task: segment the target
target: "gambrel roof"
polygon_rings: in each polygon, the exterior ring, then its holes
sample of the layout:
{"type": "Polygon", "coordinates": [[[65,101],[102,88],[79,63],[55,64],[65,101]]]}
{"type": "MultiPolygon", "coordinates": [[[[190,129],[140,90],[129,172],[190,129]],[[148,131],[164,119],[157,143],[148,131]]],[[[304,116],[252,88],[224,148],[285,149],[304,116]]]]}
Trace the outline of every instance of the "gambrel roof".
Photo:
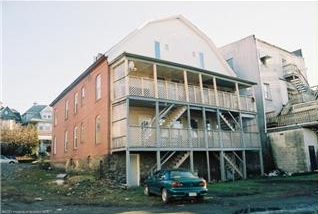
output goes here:
{"type": "Polygon", "coordinates": [[[152,42],[161,39],[166,47],[161,48],[169,49],[169,45],[174,46],[174,50],[171,46],[172,50],[168,50],[166,56],[161,59],[171,61],[187,65],[199,67],[195,63],[200,60],[192,58],[201,50],[206,53],[205,60],[206,67],[204,69],[230,76],[236,77],[235,73],[226,62],[210,38],[189,21],[181,15],[176,15],[165,18],[147,21],[142,25],[129,34],[105,53],[110,63],[117,57],[124,52],[132,53],[149,57],[154,57],[152,42]]]}

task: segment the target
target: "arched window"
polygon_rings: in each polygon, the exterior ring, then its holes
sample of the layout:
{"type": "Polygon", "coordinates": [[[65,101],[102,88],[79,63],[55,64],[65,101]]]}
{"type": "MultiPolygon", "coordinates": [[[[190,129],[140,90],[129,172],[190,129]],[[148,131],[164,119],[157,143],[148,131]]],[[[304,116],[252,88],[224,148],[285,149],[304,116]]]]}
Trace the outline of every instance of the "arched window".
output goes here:
{"type": "Polygon", "coordinates": [[[95,90],[96,100],[97,100],[101,98],[101,75],[97,75],[95,84],[96,90],[95,88],[96,92],[95,90]]]}
{"type": "Polygon", "coordinates": [[[69,100],[66,100],[65,103],[65,119],[68,119],[69,103],[69,100]]]}
{"type": "Polygon", "coordinates": [[[68,131],[65,131],[64,134],[64,151],[67,152],[68,150],[68,131]]]}
{"type": "Polygon", "coordinates": [[[74,114],[77,114],[78,108],[78,95],[77,91],[74,95],[74,114]]]}
{"type": "Polygon", "coordinates": [[[73,148],[76,149],[77,149],[78,141],[78,136],[77,138],[78,134],[78,130],[77,132],[78,129],[77,126],[75,126],[73,132],[73,148]]]}

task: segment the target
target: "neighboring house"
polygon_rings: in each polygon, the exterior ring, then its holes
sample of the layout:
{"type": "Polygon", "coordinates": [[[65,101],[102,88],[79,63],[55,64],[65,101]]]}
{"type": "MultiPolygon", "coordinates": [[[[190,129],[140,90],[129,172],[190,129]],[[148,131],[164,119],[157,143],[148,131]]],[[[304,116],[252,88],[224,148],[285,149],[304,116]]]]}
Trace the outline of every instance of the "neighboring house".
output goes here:
{"type": "Polygon", "coordinates": [[[6,127],[10,129],[10,130],[14,129],[17,124],[21,124],[21,122],[22,122],[20,113],[13,109],[8,107],[1,106],[0,109],[0,123],[1,127],[6,127]]]}
{"type": "Polygon", "coordinates": [[[52,109],[50,106],[46,105],[37,105],[39,104],[34,103],[32,107],[27,110],[22,116],[23,123],[24,125],[31,124],[35,125],[37,129],[38,133],[39,145],[39,153],[43,153],[46,152],[48,147],[51,147],[52,139],[52,109]]]}
{"type": "Polygon", "coordinates": [[[191,23],[180,15],[163,19],[150,21],[129,35],[103,55],[99,55],[95,62],[68,87],[51,103],[54,113],[53,144],[51,159],[53,163],[79,168],[89,166],[95,166],[108,155],[116,156],[122,163],[127,186],[139,185],[142,178],[157,169],[168,167],[181,167],[188,168],[209,180],[224,180],[237,177],[246,178],[248,174],[254,173],[263,174],[262,152],[256,114],[257,114],[253,89],[256,83],[238,78],[222,57],[210,39],[191,23]]]}
{"type": "Polygon", "coordinates": [[[311,88],[307,81],[306,69],[304,60],[301,50],[291,52],[261,40],[252,35],[236,42],[224,46],[219,49],[228,63],[240,78],[249,79],[258,83],[255,92],[258,112],[259,130],[261,130],[261,135],[263,150],[267,153],[272,148],[275,161],[277,167],[290,172],[303,171],[308,171],[317,169],[317,161],[318,141],[317,137],[318,125],[318,93],[317,86],[311,88]]]}

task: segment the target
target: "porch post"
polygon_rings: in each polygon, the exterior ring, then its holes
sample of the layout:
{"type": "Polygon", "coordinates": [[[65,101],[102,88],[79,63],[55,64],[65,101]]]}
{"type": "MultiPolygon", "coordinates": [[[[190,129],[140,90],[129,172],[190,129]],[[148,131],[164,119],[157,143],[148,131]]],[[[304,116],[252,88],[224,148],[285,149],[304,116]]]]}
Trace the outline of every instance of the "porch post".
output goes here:
{"type": "Polygon", "coordinates": [[[208,179],[209,183],[211,181],[210,170],[209,156],[208,145],[208,138],[206,123],[206,114],[205,107],[203,107],[202,110],[203,121],[204,133],[205,146],[206,152],[207,169],[208,177],[208,179]]]}
{"type": "Polygon", "coordinates": [[[213,85],[215,97],[215,100],[216,106],[219,106],[218,92],[217,89],[216,81],[216,77],[213,77],[213,85]]]}
{"type": "Polygon", "coordinates": [[[260,148],[259,153],[260,161],[261,175],[262,177],[264,175],[264,171],[263,158],[262,150],[260,148]]]}
{"type": "Polygon", "coordinates": [[[189,102],[189,99],[188,86],[187,71],[185,70],[183,70],[184,82],[185,91],[186,101],[189,102]]]}
{"type": "Polygon", "coordinates": [[[220,150],[221,150],[219,155],[220,167],[221,176],[221,180],[224,181],[226,180],[225,171],[224,154],[223,148],[223,144],[221,128],[220,115],[219,117],[220,111],[221,110],[217,109],[217,116],[218,130],[219,142],[220,150]]]}
{"type": "Polygon", "coordinates": [[[202,75],[201,73],[197,74],[199,75],[199,79],[200,91],[201,99],[201,103],[205,103],[203,90],[202,75]]]}
{"type": "Polygon", "coordinates": [[[191,106],[187,105],[187,109],[188,125],[188,141],[190,149],[190,169],[193,173],[194,171],[193,155],[192,141],[191,130],[191,120],[190,107],[191,106]]]}
{"type": "Polygon", "coordinates": [[[220,161],[220,166],[221,176],[221,180],[224,181],[226,180],[225,171],[224,155],[224,151],[222,150],[221,149],[219,157],[220,161]]]}
{"type": "Polygon", "coordinates": [[[157,65],[155,64],[153,64],[153,69],[154,83],[154,94],[155,98],[158,98],[158,90],[157,75],[157,65]]]}
{"type": "Polygon", "coordinates": [[[241,142],[239,143],[241,143],[241,147],[243,147],[242,155],[243,163],[243,178],[245,179],[247,178],[246,163],[246,148],[244,135],[243,124],[242,114],[240,111],[239,115],[240,131],[241,142]]]}
{"type": "Polygon", "coordinates": [[[129,188],[131,181],[130,183],[131,178],[130,177],[131,173],[130,160],[130,152],[128,148],[127,147],[126,154],[126,184],[129,188]]]}
{"type": "Polygon", "coordinates": [[[161,163],[160,159],[161,161],[160,152],[160,134],[159,117],[159,101],[156,101],[155,104],[155,112],[156,110],[155,114],[156,128],[156,147],[157,149],[156,154],[156,158],[157,170],[160,170],[161,168],[161,163]]]}
{"type": "Polygon", "coordinates": [[[247,177],[246,161],[246,152],[245,148],[242,152],[243,166],[243,178],[246,179],[247,177]]]}

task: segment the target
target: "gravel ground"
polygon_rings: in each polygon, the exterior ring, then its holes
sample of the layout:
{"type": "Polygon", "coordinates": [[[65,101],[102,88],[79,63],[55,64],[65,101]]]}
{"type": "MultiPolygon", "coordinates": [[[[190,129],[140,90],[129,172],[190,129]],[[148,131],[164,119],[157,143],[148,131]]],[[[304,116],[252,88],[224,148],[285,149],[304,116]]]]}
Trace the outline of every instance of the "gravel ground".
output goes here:
{"type": "Polygon", "coordinates": [[[11,175],[24,170],[26,168],[35,167],[37,167],[33,165],[28,163],[21,163],[15,164],[1,163],[1,180],[13,179],[11,175]]]}

